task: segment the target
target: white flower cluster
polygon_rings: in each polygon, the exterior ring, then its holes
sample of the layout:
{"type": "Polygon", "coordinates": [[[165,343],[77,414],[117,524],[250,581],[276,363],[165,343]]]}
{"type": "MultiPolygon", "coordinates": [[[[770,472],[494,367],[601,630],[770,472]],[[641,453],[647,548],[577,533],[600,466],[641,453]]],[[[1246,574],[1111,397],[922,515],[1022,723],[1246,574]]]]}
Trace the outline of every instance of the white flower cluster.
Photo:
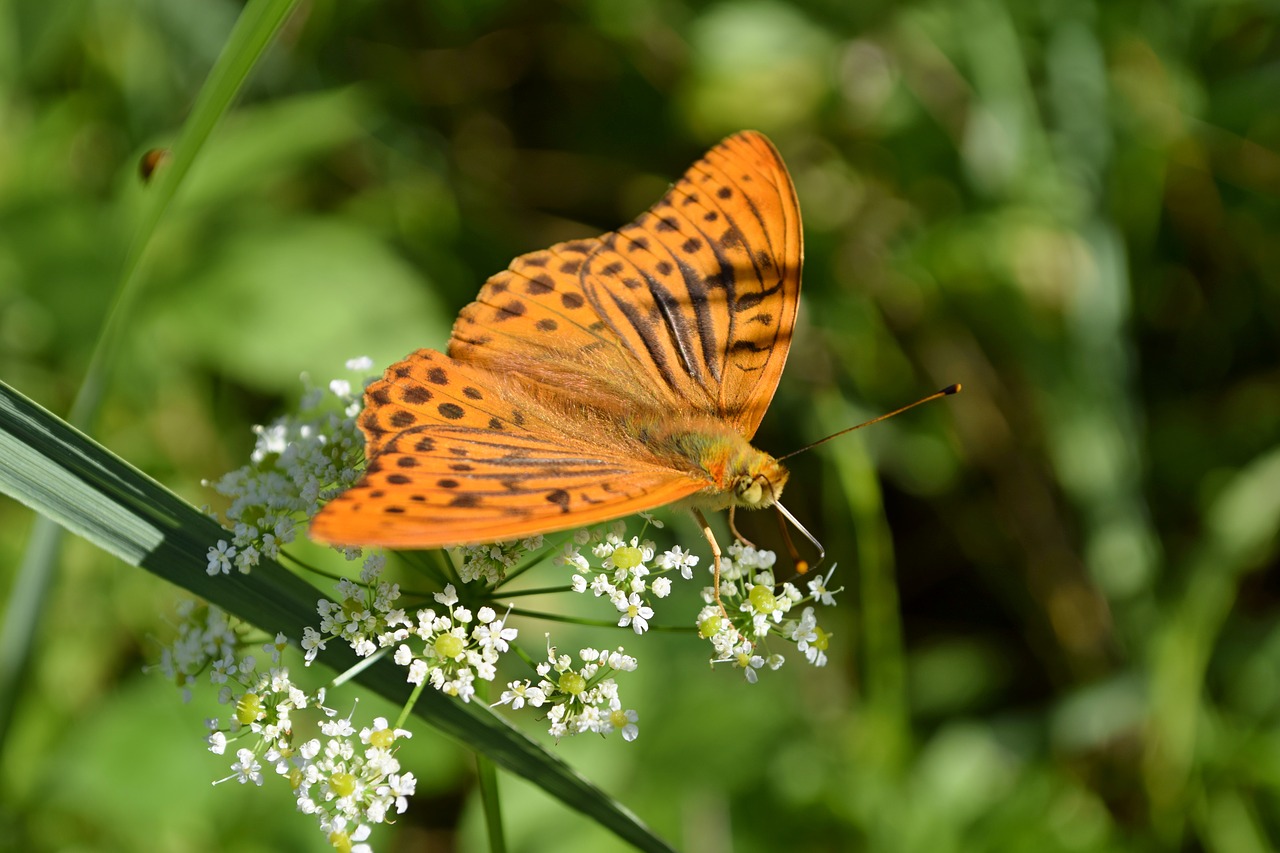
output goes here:
{"type": "Polygon", "coordinates": [[[473,614],[470,609],[460,606],[454,585],[447,585],[444,592],[434,594],[435,601],[449,609],[442,615],[431,609],[419,609],[411,618],[404,609],[393,607],[400,596],[399,585],[376,581],[385,561],[381,554],[367,557],[360,584],[344,578],[338,582],[339,601],[320,600],[317,608],[321,619],[319,630],[306,626],[301,644],[309,666],[330,639],[341,638],[361,657],[370,657],[382,649],[394,648],[393,661],[407,669],[407,681],[413,684],[429,683],[436,689],[469,702],[474,695],[476,678],[491,682],[496,676],[496,666],[501,654],[507,652],[518,631],[506,625],[491,607],[481,607],[473,614]],[[415,641],[416,651],[408,642],[415,641]]]}
{"type": "MultiPolygon", "coordinates": [[[[227,474],[211,486],[219,493],[233,499],[225,518],[235,527],[232,541],[222,540],[209,549],[207,571],[211,575],[250,571],[262,557],[277,558],[281,547],[295,538],[298,526],[310,519],[327,499],[350,487],[358,478],[364,443],[355,420],[361,408],[360,394],[347,379],[332,380],[327,389],[309,387],[296,414],[282,417],[265,427],[254,427],[257,437],[250,464],[227,474]]],[[[365,358],[348,360],[346,368],[367,380],[373,362],[365,358]]]]}
{"type": "Polygon", "coordinates": [[[511,681],[497,702],[518,709],[526,706],[538,708],[548,705],[549,733],[557,738],[590,732],[604,736],[618,729],[626,741],[633,741],[638,735],[638,715],[636,711],[623,708],[613,673],[634,671],[637,665],[635,658],[625,654],[621,647],[613,651],[588,648],[578,652],[582,665],[575,669],[571,655],[558,655],[555,648],[548,645],[547,659],[536,666],[539,680],[535,685],[531,680],[511,681]]]}
{"type": "Polygon", "coordinates": [[[311,664],[326,647],[328,640],[338,638],[348,643],[353,651],[361,657],[369,657],[387,644],[380,642],[380,636],[387,628],[387,621],[391,614],[403,612],[391,609],[401,595],[399,585],[378,580],[386,562],[385,553],[375,552],[365,556],[360,576],[360,583],[344,578],[337,583],[338,601],[319,599],[317,610],[321,618],[319,630],[309,626],[305,628],[301,644],[307,665],[311,664]]]}
{"type": "Polygon", "coordinates": [[[506,578],[508,573],[531,554],[540,550],[543,546],[543,536],[538,535],[526,539],[476,546],[463,546],[457,549],[460,558],[459,577],[464,584],[480,580],[491,586],[496,586],[506,578]]]}
{"type": "Polygon", "coordinates": [[[700,635],[710,640],[714,650],[713,663],[727,662],[742,670],[748,682],[755,683],[761,668],[779,669],[786,660],[780,653],[761,653],[769,638],[774,636],[791,643],[815,666],[825,666],[830,634],[818,626],[814,607],[804,607],[799,619],[786,618],[799,605],[811,602],[831,607],[839,590],[829,590],[827,586],[836,566],[824,576],[816,576],[808,582],[808,595],[804,594],[791,582],[776,585],[773,569],[776,554],[737,541],[728,548],[721,565],[720,601],[729,615],[728,621],[716,601],[714,588],[706,587],[702,594],[704,605],[697,618],[700,635]]]}
{"type": "Polygon", "coordinates": [[[654,614],[649,595],[655,598],[666,598],[671,592],[670,572],[678,572],[686,579],[690,579],[699,558],[678,547],[657,555],[654,543],[636,536],[627,541],[622,538],[623,525],[619,524],[603,535],[581,530],[556,558],[556,562],[577,569],[572,579],[572,590],[579,593],[591,592],[597,597],[607,597],[620,614],[618,627],[629,627],[637,634],[645,633],[654,614]],[[600,561],[601,570],[589,580],[586,575],[593,570],[591,563],[580,551],[580,547],[590,544],[594,540],[590,553],[600,561]]]}
{"type": "Polygon", "coordinates": [[[437,690],[469,702],[475,693],[475,678],[491,681],[496,677],[496,666],[501,654],[509,651],[511,642],[518,636],[517,630],[506,626],[491,607],[480,607],[475,614],[459,604],[455,588],[448,584],[444,592],[435,594],[433,599],[448,608],[448,615],[438,615],[431,609],[418,610],[412,622],[400,612],[387,623],[393,629],[379,640],[387,645],[398,644],[394,656],[397,665],[408,667],[408,682],[415,684],[429,683],[437,690]],[[417,652],[405,641],[411,638],[422,641],[417,652]]]}
{"type": "Polygon", "coordinates": [[[396,740],[412,736],[407,730],[391,728],[385,718],[375,718],[373,725],[356,731],[350,717],[338,717],[336,711],[323,705],[324,689],[311,694],[291,682],[287,667],[276,667],[252,680],[243,681],[243,692],[230,692],[226,698],[235,708],[225,729],[217,720],[210,720],[209,750],[222,755],[230,741],[249,741],[252,745],[237,749],[231,775],[219,781],[263,784],[262,761],[273,767],[276,774],[289,782],[300,812],[315,816],[330,842],[340,849],[370,851],[363,843],[369,836],[373,825],[386,822],[389,814],[404,813],[417,784],[413,773],[401,773],[394,746],[396,740]],[[319,735],[301,741],[297,733],[304,721],[294,721],[294,712],[313,708],[323,717],[314,727],[319,735]]]}
{"type": "Polygon", "coordinates": [[[193,688],[201,675],[206,673],[214,684],[224,683],[227,676],[238,671],[242,663],[237,656],[241,642],[226,613],[217,607],[186,599],[178,603],[177,634],[172,644],[162,649],[159,661],[147,669],[158,671],[182,689],[184,702],[190,702],[193,688]]]}
{"type": "MultiPolygon", "coordinates": [[[[769,636],[793,643],[812,665],[825,666],[829,634],[818,626],[815,607],[805,607],[799,619],[789,618],[796,606],[810,602],[828,606],[835,605],[834,593],[826,587],[834,569],[809,581],[807,596],[790,582],[777,586],[773,569],[776,559],[775,553],[735,541],[722,559],[720,601],[727,610],[721,611],[712,586],[702,590],[704,605],[697,618],[698,631],[714,647],[713,662],[727,662],[743,670],[748,682],[755,683],[761,668],[778,669],[786,661],[782,653],[761,653],[769,636]]],[[[572,542],[565,545],[554,561],[574,569],[571,590],[609,599],[620,615],[617,625],[645,634],[654,615],[652,601],[670,595],[673,573],[690,580],[700,558],[677,546],[658,555],[654,543],[636,536],[624,540],[620,522],[607,531],[579,531],[572,542]],[[583,551],[586,546],[599,563],[596,567],[583,551]]]]}
{"type": "MultiPolygon", "coordinates": [[[[279,659],[287,643],[281,634],[265,647],[273,668],[258,674],[254,657],[241,654],[242,640],[221,610],[185,604],[177,639],[155,667],[189,693],[203,674],[220,687],[220,701],[235,708],[225,726],[211,720],[210,750],[222,755],[233,741],[239,746],[229,779],[262,784],[264,764],[290,781],[300,810],[315,816],[335,847],[367,853],[370,827],[404,810],[416,783],[392,755],[395,741],[410,734],[381,718],[362,730],[323,705],[324,690],[310,694],[293,684],[279,659]],[[295,730],[295,717],[316,734],[304,740],[295,730]]],[[[480,683],[497,679],[497,665],[519,633],[489,602],[503,594],[504,583],[547,557],[542,535],[519,540],[453,550],[456,571],[433,574],[440,584],[452,577],[472,585],[461,598],[452,583],[433,596],[437,607],[406,608],[399,585],[382,580],[386,556],[356,548],[340,549],[349,561],[364,558],[359,578],[338,580],[335,598],[318,601],[319,626],[305,628],[301,644],[308,666],[332,640],[347,644],[361,659],[390,656],[411,682],[471,702],[480,683]]],[[[350,381],[336,380],[325,389],[309,389],[299,412],[259,429],[250,464],[220,479],[214,488],[233,500],[227,514],[235,535],[208,550],[210,575],[251,570],[263,557],[275,559],[321,505],[359,479],[364,444],[355,420],[362,404],[350,381]]],[[[721,590],[703,589],[697,631],[714,646],[713,662],[729,662],[754,683],[763,667],[778,668],[785,658],[767,647],[771,641],[792,644],[815,666],[825,665],[829,634],[817,625],[817,607],[835,604],[828,575],[809,579],[807,593],[792,583],[776,584],[773,553],[735,542],[722,561],[721,590]]],[[[628,539],[623,522],[576,534],[552,561],[572,569],[571,591],[610,601],[619,626],[640,635],[649,631],[656,601],[669,597],[676,575],[691,581],[700,558],[679,546],[660,553],[643,532],[662,523],[643,513],[647,527],[628,539]]],[[[623,706],[615,675],[636,670],[637,660],[622,650],[584,648],[576,657],[558,653],[548,638],[546,659],[534,666],[536,677],[510,681],[496,705],[539,710],[553,737],[619,732],[627,742],[638,737],[637,712],[623,706]]],[[[366,358],[348,361],[348,369],[366,375],[372,366],[366,358]]],[[[556,590],[531,589],[510,594],[541,594],[556,590]]]]}

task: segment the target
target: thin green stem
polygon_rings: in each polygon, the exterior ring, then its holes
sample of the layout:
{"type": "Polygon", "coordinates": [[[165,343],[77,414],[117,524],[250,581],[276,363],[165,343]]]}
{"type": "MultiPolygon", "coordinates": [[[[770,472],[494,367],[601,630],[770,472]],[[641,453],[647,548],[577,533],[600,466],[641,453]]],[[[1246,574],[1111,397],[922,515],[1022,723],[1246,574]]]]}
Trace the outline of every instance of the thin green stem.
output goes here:
{"type": "Polygon", "coordinates": [[[394,728],[403,728],[424,690],[428,681],[424,680],[415,686],[397,719],[394,728]]]}
{"type": "Polygon", "coordinates": [[[280,552],[280,562],[289,564],[304,572],[326,578],[330,579],[339,580],[347,578],[346,574],[320,568],[298,558],[289,552],[282,549],[280,552]]]}
{"type": "Polygon", "coordinates": [[[420,572],[437,581],[442,587],[451,582],[452,569],[440,551],[425,552],[415,551],[394,551],[398,558],[408,566],[420,572]],[[428,559],[428,553],[434,556],[434,560],[428,559]]]}
{"type": "MultiPolygon", "coordinates": [[[[511,614],[550,621],[596,627],[615,628],[619,627],[616,622],[604,620],[596,620],[541,612],[512,607],[511,614]]],[[[678,633],[692,633],[695,629],[690,626],[674,626],[654,625],[650,624],[648,631],[678,633]]]]}
{"type": "Polygon", "coordinates": [[[507,598],[545,594],[552,594],[570,592],[572,591],[572,586],[568,585],[563,586],[549,587],[545,587],[512,591],[504,590],[500,592],[495,591],[495,595],[507,598]]]}
{"type": "Polygon", "coordinates": [[[513,644],[511,647],[516,654],[532,669],[536,671],[537,666],[540,661],[536,660],[518,644],[513,644]]]}
{"type": "MultiPolygon", "coordinates": [[[[505,853],[507,848],[502,825],[501,805],[496,768],[492,761],[479,752],[476,752],[477,776],[489,842],[489,848],[492,853],[505,853]]],[[[489,683],[481,682],[477,687],[477,698],[487,703],[489,696],[489,683]]]]}
{"type": "Polygon", "coordinates": [[[373,654],[363,659],[348,669],[333,680],[332,687],[338,687],[355,677],[378,661],[387,656],[390,652],[390,647],[385,647],[377,651],[373,654]]]}

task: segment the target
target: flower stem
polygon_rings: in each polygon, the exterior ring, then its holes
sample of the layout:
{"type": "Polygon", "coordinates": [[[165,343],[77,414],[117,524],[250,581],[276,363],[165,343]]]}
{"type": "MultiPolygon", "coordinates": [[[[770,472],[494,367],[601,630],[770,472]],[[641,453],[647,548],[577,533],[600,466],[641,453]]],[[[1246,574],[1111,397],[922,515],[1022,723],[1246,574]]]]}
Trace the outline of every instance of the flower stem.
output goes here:
{"type": "MultiPolygon", "coordinates": [[[[572,624],[598,627],[615,628],[619,627],[617,622],[605,620],[586,619],[586,618],[527,610],[513,607],[510,612],[514,615],[572,624]]],[[[648,630],[662,632],[691,633],[696,630],[693,626],[670,626],[650,624],[648,630]]]]}
{"type": "Polygon", "coordinates": [[[392,728],[403,728],[409,716],[427,684],[425,678],[422,682],[416,685],[392,728]]]}
{"type": "Polygon", "coordinates": [[[507,598],[525,596],[544,594],[555,594],[568,592],[572,590],[572,586],[568,585],[563,586],[532,588],[512,591],[508,590],[504,590],[498,593],[501,597],[507,598]]]}
{"type": "MultiPolygon", "coordinates": [[[[359,674],[377,661],[387,656],[390,648],[384,648],[363,659],[335,678],[331,683],[332,688],[337,688],[359,674]]],[[[418,695],[415,692],[414,699],[418,695]]]]}
{"type": "MultiPolygon", "coordinates": [[[[476,751],[477,775],[491,853],[506,853],[505,837],[502,826],[500,797],[496,769],[492,761],[479,752],[476,751]]],[[[488,682],[482,682],[477,687],[477,697],[487,703],[489,696],[488,682]]]]}

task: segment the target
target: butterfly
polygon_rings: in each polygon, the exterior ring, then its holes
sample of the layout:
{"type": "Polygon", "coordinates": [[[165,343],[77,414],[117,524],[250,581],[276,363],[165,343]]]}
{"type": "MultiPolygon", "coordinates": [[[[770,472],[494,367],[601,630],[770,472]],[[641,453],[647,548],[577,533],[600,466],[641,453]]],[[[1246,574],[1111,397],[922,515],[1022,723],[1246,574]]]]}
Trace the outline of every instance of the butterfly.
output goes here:
{"type": "Polygon", "coordinates": [[[367,389],[359,423],[366,440],[367,467],[360,482],[325,505],[311,523],[311,537],[332,544],[430,548],[507,540],[605,521],[678,502],[693,511],[711,544],[717,569],[721,552],[701,511],[769,507],[779,499],[789,474],[780,462],[749,444],[770,403],[787,359],[799,301],[803,252],[800,214],[792,181],[776,149],[764,135],[749,131],[732,135],[708,151],[658,202],[631,223],[601,237],[569,241],[515,258],[507,270],[492,276],[457,318],[445,353],[422,348],[391,367],[367,389]]]}

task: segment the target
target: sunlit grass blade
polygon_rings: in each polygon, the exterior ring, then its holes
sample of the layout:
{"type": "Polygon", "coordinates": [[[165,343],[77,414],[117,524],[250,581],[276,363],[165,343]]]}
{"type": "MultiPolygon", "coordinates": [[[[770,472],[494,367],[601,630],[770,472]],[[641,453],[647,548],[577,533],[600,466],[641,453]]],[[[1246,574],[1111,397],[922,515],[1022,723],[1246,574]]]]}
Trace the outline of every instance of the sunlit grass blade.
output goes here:
{"type": "Polygon", "coordinates": [[[1205,697],[1207,672],[1226,620],[1237,602],[1242,581],[1248,572],[1268,563],[1280,547],[1280,446],[1258,457],[1224,484],[1206,513],[1205,536],[1182,568],[1181,575],[1189,581],[1152,647],[1150,698],[1153,730],[1143,763],[1155,826],[1173,838],[1180,832],[1197,769],[1197,745],[1205,729],[1205,718],[1212,710],[1205,697]]]}
{"type": "MultiPolygon", "coordinates": [[[[861,633],[869,726],[876,726],[877,757],[893,769],[906,758],[910,734],[907,707],[902,629],[892,543],[876,471],[860,436],[848,436],[837,453],[831,453],[836,483],[845,500],[835,504],[847,506],[856,532],[856,574],[861,604],[861,633]]],[[[832,397],[814,407],[824,433],[834,432],[836,428],[865,419],[832,397]]]]}
{"type": "Polygon", "coordinates": [[[227,114],[254,67],[268,48],[277,32],[298,4],[299,0],[250,0],[238,20],[198,96],[167,161],[157,172],[132,241],[123,263],[120,283],[82,385],[67,420],[80,428],[92,421],[100,402],[124,325],[139,291],[147,249],[181,185],[217,124],[227,114]]]}
{"type": "MultiPolygon", "coordinates": [[[[315,588],[266,559],[249,574],[211,577],[206,572],[208,548],[231,535],[214,521],[132,466],[8,387],[0,383],[0,490],[132,565],[139,566],[268,631],[299,638],[305,625],[315,622],[315,588]]],[[[427,689],[414,710],[420,719],[521,776],[644,850],[670,850],[621,804],[617,803],[553,755],[481,705],[460,703],[427,689]]],[[[396,702],[403,702],[410,691],[402,670],[384,661],[356,676],[363,685],[396,702]]],[[[348,652],[325,661],[342,667],[356,662],[348,652]]]]}

